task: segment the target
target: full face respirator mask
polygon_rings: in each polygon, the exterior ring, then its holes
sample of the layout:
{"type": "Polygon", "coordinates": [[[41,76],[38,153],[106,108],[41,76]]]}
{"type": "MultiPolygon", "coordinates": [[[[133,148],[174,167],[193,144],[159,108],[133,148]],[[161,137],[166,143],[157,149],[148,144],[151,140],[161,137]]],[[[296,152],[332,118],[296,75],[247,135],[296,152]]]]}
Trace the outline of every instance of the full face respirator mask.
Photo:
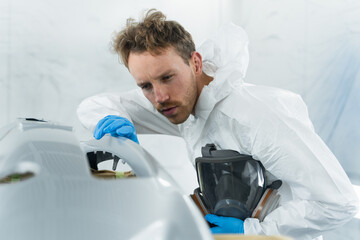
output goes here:
{"type": "Polygon", "coordinates": [[[253,159],[250,155],[241,154],[233,150],[216,150],[215,144],[207,144],[202,150],[202,157],[198,157],[195,161],[199,188],[195,189],[192,198],[198,206],[204,215],[210,213],[222,216],[238,218],[244,220],[249,217],[258,218],[261,222],[265,216],[278,206],[279,197],[277,190],[283,183],[279,180],[269,183],[265,173],[265,169],[261,162],[253,159]]]}

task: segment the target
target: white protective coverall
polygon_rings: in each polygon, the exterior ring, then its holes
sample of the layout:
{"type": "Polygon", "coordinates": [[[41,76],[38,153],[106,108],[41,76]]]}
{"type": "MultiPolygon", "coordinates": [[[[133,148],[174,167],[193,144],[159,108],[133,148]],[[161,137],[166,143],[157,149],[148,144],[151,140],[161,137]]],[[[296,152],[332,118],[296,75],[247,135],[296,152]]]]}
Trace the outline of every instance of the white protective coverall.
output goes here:
{"type": "Polygon", "coordinates": [[[195,108],[195,114],[190,116],[183,124],[174,125],[161,115],[143,95],[140,89],[124,93],[110,93],[97,95],[83,100],[78,109],[78,117],[85,127],[93,130],[98,121],[107,115],[118,115],[127,118],[133,122],[138,133],[158,133],[180,136],[185,139],[191,160],[194,162],[196,157],[201,156],[201,147],[208,143],[214,143],[218,149],[232,149],[244,154],[252,155],[254,159],[261,161],[267,171],[284,182],[280,189],[281,199],[280,206],[272,212],[261,222],[254,218],[247,218],[244,222],[244,234],[286,235],[298,239],[312,239],[320,236],[322,231],[333,229],[348,221],[357,213],[358,199],[346,174],[336,158],[316,133],[308,116],[307,108],[300,96],[291,92],[274,88],[247,84],[242,81],[245,75],[249,60],[247,35],[243,29],[232,24],[223,26],[216,35],[204,42],[198,50],[203,57],[203,72],[215,78],[209,85],[204,87],[195,108]]]}

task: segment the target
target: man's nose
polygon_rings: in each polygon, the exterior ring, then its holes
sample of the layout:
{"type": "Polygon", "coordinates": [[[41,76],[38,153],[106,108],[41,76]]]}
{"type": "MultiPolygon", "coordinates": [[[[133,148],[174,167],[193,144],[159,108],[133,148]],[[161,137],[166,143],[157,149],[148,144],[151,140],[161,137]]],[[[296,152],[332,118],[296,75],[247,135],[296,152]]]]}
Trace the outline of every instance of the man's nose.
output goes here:
{"type": "Polygon", "coordinates": [[[158,103],[162,103],[166,102],[169,98],[169,95],[167,89],[163,86],[156,86],[155,88],[154,86],[155,101],[158,103]]]}

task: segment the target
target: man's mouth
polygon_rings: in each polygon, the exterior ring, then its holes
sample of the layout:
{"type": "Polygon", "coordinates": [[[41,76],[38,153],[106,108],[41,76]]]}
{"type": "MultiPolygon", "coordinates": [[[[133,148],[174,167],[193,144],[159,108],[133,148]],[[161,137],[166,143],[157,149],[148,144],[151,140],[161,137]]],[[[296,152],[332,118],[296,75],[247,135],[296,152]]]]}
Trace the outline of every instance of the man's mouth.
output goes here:
{"type": "Polygon", "coordinates": [[[177,108],[176,106],[173,107],[165,108],[160,111],[164,114],[164,115],[168,117],[169,116],[173,115],[175,112],[177,108]]]}

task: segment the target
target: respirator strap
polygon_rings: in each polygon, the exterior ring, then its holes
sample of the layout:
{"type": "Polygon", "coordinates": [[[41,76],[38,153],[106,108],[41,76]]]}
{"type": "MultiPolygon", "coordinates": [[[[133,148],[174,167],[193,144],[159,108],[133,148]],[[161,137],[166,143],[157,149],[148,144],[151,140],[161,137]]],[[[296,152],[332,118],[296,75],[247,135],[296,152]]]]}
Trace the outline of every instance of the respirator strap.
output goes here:
{"type": "Polygon", "coordinates": [[[210,157],[212,156],[211,152],[216,150],[216,148],[215,144],[206,144],[204,148],[203,146],[201,149],[202,155],[204,157],[210,157]]]}

